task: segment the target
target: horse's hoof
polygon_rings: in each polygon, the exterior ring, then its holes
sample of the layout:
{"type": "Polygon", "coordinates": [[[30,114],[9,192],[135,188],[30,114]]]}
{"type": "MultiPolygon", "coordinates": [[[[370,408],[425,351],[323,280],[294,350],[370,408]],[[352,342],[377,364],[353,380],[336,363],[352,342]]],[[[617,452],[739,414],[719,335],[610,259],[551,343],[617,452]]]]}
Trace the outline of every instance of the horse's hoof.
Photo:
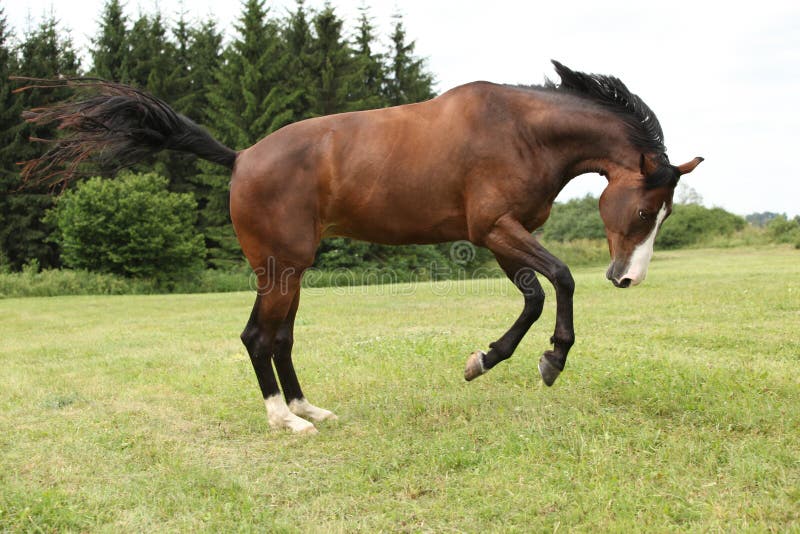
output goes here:
{"type": "Polygon", "coordinates": [[[556,367],[547,359],[546,355],[542,355],[538,364],[538,368],[543,381],[548,387],[553,385],[553,384],[562,371],[556,367]]]}
{"type": "Polygon", "coordinates": [[[310,435],[315,435],[319,433],[319,432],[313,424],[309,425],[311,426],[304,426],[298,430],[292,429],[293,432],[297,434],[310,435]]]}
{"type": "Polygon", "coordinates": [[[320,422],[328,420],[337,420],[338,418],[333,412],[310,404],[304,397],[299,399],[293,399],[288,406],[290,411],[297,416],[303,418],[316,422],[320,422]]]}
{"type": "Polygon", "coordinates": [[[464,375],[465,381],[470,381],[485,373],[486,371],[483,361],[485,354],[483,351],[477,350],[471,354],[467,361],[464,375]]]}
{"type": "Polygon", "coordinates": [[[269,425],[274,429],[287,429],[297,434],[316,434],[317,430],[311,422],[291,412],[282,395],[279,393],[264,399],[267,411],[269,425]]]}
{"type": "Polygon", "coordinates": [[[296,434],[313,435],[319,433],[313,423],[299,417],[294,416],[290,419],[287,419],[277,422],[270,421],[270,425],[273,429],[280,430],[288,430],[296,434]]]}

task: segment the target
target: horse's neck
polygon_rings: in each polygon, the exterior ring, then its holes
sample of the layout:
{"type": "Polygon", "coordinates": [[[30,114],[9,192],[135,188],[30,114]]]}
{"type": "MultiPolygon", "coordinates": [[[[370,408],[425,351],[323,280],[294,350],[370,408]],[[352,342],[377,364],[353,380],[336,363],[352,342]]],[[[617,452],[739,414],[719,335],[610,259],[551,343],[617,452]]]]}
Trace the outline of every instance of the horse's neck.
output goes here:
{"type": "Polygon", "coordinates": [[[633,168],[638,164],[639,154],[630,146],[625,128],[621,121],[605,110],[567,99],[557,98],[546,102],[547,106],[542,106],[542,101],[537,102],[524,117],[527,133],[534,145],[541,148],[541,157],[549,160],[549,166],[562,187],[576,176],[587,173],[595,172],[608,177],[614,175],[617,168],[633,168]]]}

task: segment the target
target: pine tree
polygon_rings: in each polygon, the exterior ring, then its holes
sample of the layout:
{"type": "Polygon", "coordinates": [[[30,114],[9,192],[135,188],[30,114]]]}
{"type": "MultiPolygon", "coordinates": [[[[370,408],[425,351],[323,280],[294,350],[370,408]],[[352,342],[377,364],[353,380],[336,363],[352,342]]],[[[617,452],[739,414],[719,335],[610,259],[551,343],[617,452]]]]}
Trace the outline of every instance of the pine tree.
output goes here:
{"type": "Polygon", "coordinates": [[[276,22],[268,18],[263,0],[248,0],[236,28],[240,35],[224,51],[224,64],[217,77],[217,83],[209,95],[211,106],[210,113],[224,141],[233,146],[245,147],[290,122],[292,115],[291,105],[296,96],[290,93],[284,85],[289,59],[276,22]]]}
{"type": "MultiPolygon", "coordinates": [[[[156,69],[163,68],[167,73],[160,83],[160,90],[164,92],[163,99],[168,102],[179,112],[192,118],[196,121],[201,120],[199,109],[194,106],[196,98],[192,91],[191,38],[191,32],[185,17],[185,12],[181,12],[178,20],[172,31],[174,40],[165,50],[162,65],[156,69]]],[[[165,153],[158,156],[165,170],[165,175],[169,180],[169,187],[171,191],[182,193],[195,193],[192,181],[193,177],[197,172],[197,158],[185,154],[165,153]]],[[[153,83],[152,72],[148,82],[153,83]]]]}
{"type": "Polygon", "coordinates": [[[187,104],[186,108],[190,116],[200,124],[209,124],[210,118],[207,112],[209,105],[208,95],[216,82],[219,71],[222,65],[222,56],[221,52],[222,40],[222,35],[218,29],[216,23],[213,19],[208,19],[198,28],[190,28],[190,45],[188,53],[188,63],[191,67],[191,84],[190,93],[192,100],[187,104]]]}
{"type": "Polygon", "coordinates": [[[93,62],[92,75],[107,80],[123,82],[128,81],[127,67],[128,43],[128,35],[127,18],[124,14],[122,5],[119,0],[108,0],[104,6],[100,24],[100,34],[92,41],[93,45],[91,53],[93,62]]]}
{"type": "Polygon", "coordinates": [[[170,94],[168,83],[172,67],[172,60],[175,54],[174,46],[167,37],[167,31],[160,12],[156,12],[153,16],[142,15],[135,21],[131,30],[128,35],[129,50],[127,55],[125,68],[128,75],[128,82],[135,86],[145,90],[160,98],[168,98],[170,94]]]}
{"type": "Polygon", "coordinates": [[[14,251],[8,250],[9,241],[18,226],[13,220],[12,207],[14,203],[11,196],[19,185],[18,169],[16,164],[20,148],[27,141],[24,137],[20,114],[22,110],[22,98],[12,93],[13,88],[8,76],[17,74],[17,58],[9,43],[10,35],[3,9],[0,5],[0,272],[7,266],[14,251]]]}
{"type": "MultiPolygon", "coordinates": [[[[190,67],[189,80],[190,84],[188,92],[180,100],[181,111],[199,124],[206,125],[213,130],[213,121],[208,112],[211,108],[207,95],[212,90],[222,63],[221,49],[222,37],[213,19],[209,19],[197,27],[188,27],[188,36],[187,63],[190,67]]],[[[219,168],[206,162],[194,160],[193,171],[184,178],[189,184],[188,190],[194,193],[198,206],[197,228],[199,232],[206,236],[208,245],[215,244],[215,254],[210,256],[211,264],[217,266],[224,265],[218,261],[219,257],[238,259],[240,255],[237,245],[231,238],[227,212],[228,208],[226,199],[221,192],[221,186],[227,183],[219,168]],[[222,242],[222,247],[216,244],[222,242]]],[[[180,51],[182,38],[176,31],[176,38],[180,51]]]]}
{"type": "MultiPolygon", "coordinates": [[[[123,6],[119,0],[107,0],[103,7],[98,33],[92,40],[91,58],[93,62],[90,72],[92,76],[107,80],[125,83],[130,81],[128,73],[129,56],[129,33],[128,18],[125,16],[123,6]]],[[[97,166],[98,174],[103,175],[112,175],[114,171],[108,166],[97,166]]]]}
{"type": "MultiPolygon", "coordinates": [[[[167,29],[160,11],[152,15],[141,14],[128,34],[129,51],[126,60],[125,67],[129,77],[129,83],[171,103],[178,101],[180,111],[180,93],[186,90],[188,69],[184,72],[176,70],[177,52],[175,44],[168,38],[167,29]]],[[[190,188],[186,183],[186,174],[194,172],[193,156],[165,151],[155,155],[133,169],[140,172],[155,172],[167,178],[173,191],[186,192],[190,188]]]]}
{"type": "MultiPolygon", "coordinates": [[[[285,83],[289,60],[279,26],[274,20],[269,19],[263,0],[247,0],[236,27],[238,35],[223,53],[224,63],[218,74],[213,89],[208,93],[209,105],[207,112],[210,120],[207,125],[224,143],[235,148],[248,147],[266,135],[291,122],[295,114],[295,103],[299,93],[288,88],[285,83]]],[[[210,264],[223,267],[241,259],[241,253],[231,227],[228,208],[228,185],[230,178],[229,173],[221,173],[219,167],[201,162],[202,175],[197,177],[211,189],[200,217],[206,237],[210,264]]]]}
{"type": "Polygon", "coordinates": [[[291,122],[302,120],[313,116],[312,110],[313,102],[310,91],[313,81],[312,50],[313,37],[304,4],[304,0],[297,0],[296,10],[290,13],[283,30],[283,39],[286,43],[288,59],[288,66],[286,76],[288,85],[297,96],[293,101],[291,122]]]}
{"type": "Polygon", "coordinates": [[[414,56],[415,41],[406,42],[406,35],[401,15],[394,15],[395,22],[392,37],[392,55],[389,66],[390,74],[386,82],[385,92],[389,105],[397,105],[424,101],[435,96],[432,88],[434,76],[425,70],[425,60],[414,56]]]}
{"type": "Polygon", "coordinates": [[[182,10],[172,32],[174,39],[172,49],[173,53],[169,60],[169,72],[167,87],[169,94],[165,95],[166,101],[170,102],[175,109],[181,113],[188,114],[194,99],[192,92],[192,80],[191,47],[192,33],[186,18],[186,12],[182,10]]]}
{"type": "Polygon", "coordinates": [[[314,75],[312,82],[312,112],[316,115],[326,115],[344,111],[348,109],[348,97],[356,83],[356,71],[350,50],[342,36],[343,21],[337,16],[334,9],[327,3],[323,10],[314,17],[313,23],[316,35],[313,41],[311,62],[314,75]]]}
{"type": "Polygon", "coordinates": [[[375,109],[386,105],[382,89],[386,76],[385,69],[383,64],[384,56],[374,51],[375,38],[374,30],[367,7],[361,7],[359,22],[353,46],[354,60],[356,73],[352,91],[348,99],[348,110],[375,109]]]}
{"type": "MultiPolygon", "coordinates": [[[[47,187],[32,185],[20,190],[22,184],[17,174],[8,186],[6,198],[2,206],[4,224],[0,230],[0,244],[9,262],[15,269],[32,259],[37,259],[43,267],[58,265],[58,251],[56,246],[47,239],[53,228],[41,220],[44,214],[54,203],[47,187]]],[[[19,72],[28,77],[53,78],[61,75],[72,76],[79,74],[79,62],[70,38],[60,38],[56,21],[52,17],[42,22],[38,28],[26,36],[19,49],[19,72]]],[[[54,126],[32,126],[26,123],[20,130],[20,136],[27,141],[16,146],[14,156],[17,161],[23,161],[37,157],[43,149],[40,145],[27,142],[28,137],[53,138],[54,126]]],[[[68,96],[64,90],[47,90],[33,89],[20,96],[21,105],[26,109],[43,106],[62,100],[68,96]]]]}

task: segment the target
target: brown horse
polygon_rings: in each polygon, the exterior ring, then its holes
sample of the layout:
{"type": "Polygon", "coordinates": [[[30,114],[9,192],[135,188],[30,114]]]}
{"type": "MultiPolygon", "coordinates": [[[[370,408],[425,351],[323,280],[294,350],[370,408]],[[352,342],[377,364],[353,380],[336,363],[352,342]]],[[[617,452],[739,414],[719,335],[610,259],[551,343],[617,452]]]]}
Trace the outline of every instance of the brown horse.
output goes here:
{"type": "Polygon", "coordinates": [[[491,250],[504,271],[524,295],[524,309],[512,327],[485,351],[475,351],[467,361],[465,378],[470,381],[510,356],[543,309],[544,293],[534,273],[541,273],[556,289],[557,312],[552,350],[545,351],[537,366],[545,383],[551,386],[562,370],[574,340],[572,302],[574,283],[568,267],[544,249],[530,233],[545,222],[558,192],[576,175],[597,171],[609,180],[599,202],[612,260],[606,276],[618,287],[634,286],[644,280],[657,231],[671,211],[673,192],[680,176],[694,170],[702,157],[676,167],[667,161],[661,128],[653,112],[617,78],[576,72],[554,61],[561,83],[538,86],[506,86],[480,82],[460,86],[424,103],[316,118],[288,125],[238,153],[218,143],[203,129],[156,98],[121,84],[73,79],[66,84],[99,91],[99,95],[31,112],[27,119],[34,122],[58,121],[65,134],[44,157],[27,163],[25,175],[69,178],[91,153],[123,166],[139,160],[144,154],[166,149],[189,152],[231,168],[230,207],[233,224],[242,248],[257,276],[260,290],[242,338],[252,361],[272,426],[300,432],[316,431],[312,422],[336,417],[329,411],[313,406],[304,397],[292,364],[293,329],[303,272],[311,266],[321,239],[334,235],[387,244],[426,243],[466,240],[491,250]],[[284,392],[282,398],[273,370],[273,363],[284,392]]]}

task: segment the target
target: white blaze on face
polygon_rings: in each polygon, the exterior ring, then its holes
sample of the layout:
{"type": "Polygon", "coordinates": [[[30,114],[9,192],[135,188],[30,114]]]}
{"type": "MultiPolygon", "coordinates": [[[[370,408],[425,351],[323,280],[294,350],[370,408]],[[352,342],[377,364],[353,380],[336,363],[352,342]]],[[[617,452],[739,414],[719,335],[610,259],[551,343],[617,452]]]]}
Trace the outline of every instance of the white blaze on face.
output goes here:
{"type": "Polygon", "coordinates": [[[648,235],[634,250],[632,254],[626,271],[620,280],[631,279],[631,285],[637,285],[645,279],[650,261],[653,255],[654,243],[658,230],[667,213],[666,203],[664,203],[658,213],[654,227],[648,235]]]}

